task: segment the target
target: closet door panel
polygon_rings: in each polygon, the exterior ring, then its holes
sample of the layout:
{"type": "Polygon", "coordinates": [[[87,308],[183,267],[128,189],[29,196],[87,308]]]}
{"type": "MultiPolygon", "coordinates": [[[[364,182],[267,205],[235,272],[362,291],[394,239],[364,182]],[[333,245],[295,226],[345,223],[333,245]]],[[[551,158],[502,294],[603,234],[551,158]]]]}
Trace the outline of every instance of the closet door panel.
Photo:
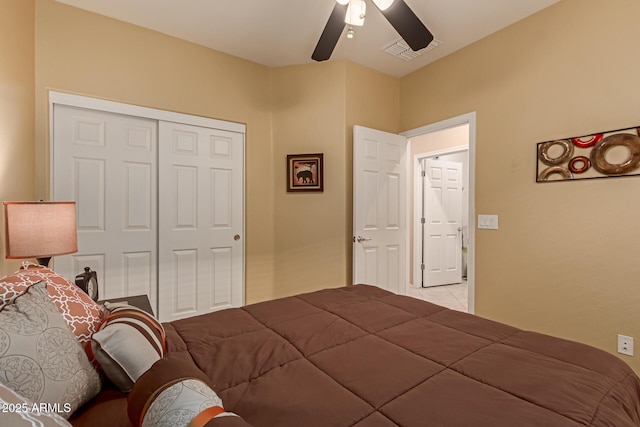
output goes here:
{"type": "Polygon", "coordinates": [[[198,174],[197,166],[172,165],[173,172],[170,187],[171,198],[169,207],[171,211],[170,215],[172,228],[176,230],[197,230],[197,200],[198,194],[197,190],[198,174]]]}
{"type": "Polygon", "coordinates": [[[52,200],[76,200],[78,231],[78,252],[72,255],[53,257],[54,267],[58,272],[71,280],[88,265],[98,273],[100,298],[114,298],[147,293],[153,307],[157,304],[157,121],[54,104],[52,200]]]}
{"type": "Polygon", "coordinates": [[[148,293],[148,288],[150,284],[155,285],[152,281],[155,277],[155,271],[156,265],[154,256],[156,254],[150,250],[145,252],[126,252],[122,254],[122,260],[124,279],[124,287],[125,295],[130,296],[139,295],[148,293]]]}
{"type": "Polygon", "coordinates": [[[244,187],[243,134],[166,122],[159,122],[160,145],[159,150],[159,185],[161,189],[159,199],[159,316],[163,322],[216,310],[239,306],[244,303],[244,246],[243,225],[244,187]]]}
{"type": "Polygon", "coordinates": [[[105,197],[106,184],[105,179],[105,160],[101,159],[91,159],[75,158],[72,167],[74,192],[73,199],[77,204],[77,226],[79,231],[105,231],[105,206],[106,202],[105,197]]]}
{"type": "Polygon", "coordinates": [[[216,286],[212,286],[213,291],[209,296],[208,306],[211,310],[226,308],[233,305],[233,247],[217,247],[210,250],[210,275],[216,286]]]}
{"type": "Polygon", "coordinates": [[[124,230],[134,231],[135,230],[152,231],[153,213],[155,208],[152,204],[154,197],[153,191],[155,178],[153,175],[153,165],[148,163],[124,162],[125,172],[123,194],[124,199],[123,224],[124,230]]]}

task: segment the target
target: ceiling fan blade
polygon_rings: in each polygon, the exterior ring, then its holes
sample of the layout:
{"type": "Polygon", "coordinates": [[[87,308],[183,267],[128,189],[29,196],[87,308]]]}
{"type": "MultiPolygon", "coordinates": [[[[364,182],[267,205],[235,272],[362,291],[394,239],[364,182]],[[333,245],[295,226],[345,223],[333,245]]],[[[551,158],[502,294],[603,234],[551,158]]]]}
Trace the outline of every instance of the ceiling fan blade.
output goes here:
{"type": "Polygon", "coordinates": [[[336,45],[345,26],[345,19],[348,5],[344,5],[336,3],[312,55],[312,59],[319,61],[323,61],[329,59],[336,45]]]}
{"type": "Polygon", "coordinates": [[[380,11],[382,14],[411,48],[412,50],[417,51],[428,46],[434,38],[432,34],[403,0],[395,0],[389,8],[380,11]]]}

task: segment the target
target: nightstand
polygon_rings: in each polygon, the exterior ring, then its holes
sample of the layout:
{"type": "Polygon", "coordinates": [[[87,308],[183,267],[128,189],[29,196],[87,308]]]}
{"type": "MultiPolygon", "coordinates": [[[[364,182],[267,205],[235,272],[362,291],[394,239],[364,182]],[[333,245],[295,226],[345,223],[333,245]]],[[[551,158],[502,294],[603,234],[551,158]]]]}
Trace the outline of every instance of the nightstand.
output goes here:
{"type": "Polygon", "coordinates": [[[151,306],[147,295],[138,295],[136,296],[131,296],[119,298],[112,298],[104,300],[98,301],[98,303],[103,304],[104,302],[117,303],[125,303],[130,305],[141,309],[154,316],[153,310],[151,306]]]}

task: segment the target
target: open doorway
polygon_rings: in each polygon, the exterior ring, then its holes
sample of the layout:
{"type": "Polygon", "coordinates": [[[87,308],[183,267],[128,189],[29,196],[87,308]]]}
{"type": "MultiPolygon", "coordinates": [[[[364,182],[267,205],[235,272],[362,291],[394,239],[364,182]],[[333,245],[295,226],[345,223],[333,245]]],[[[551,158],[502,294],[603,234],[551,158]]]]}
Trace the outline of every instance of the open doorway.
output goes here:
{"type": "Polygon", "coordinates": [[[474,313],[474,209],[475,113],[471,113],[404,133],[411,141],[410,198],[410,257],[411,262],[408,294],[451,308],[474,313]]]}

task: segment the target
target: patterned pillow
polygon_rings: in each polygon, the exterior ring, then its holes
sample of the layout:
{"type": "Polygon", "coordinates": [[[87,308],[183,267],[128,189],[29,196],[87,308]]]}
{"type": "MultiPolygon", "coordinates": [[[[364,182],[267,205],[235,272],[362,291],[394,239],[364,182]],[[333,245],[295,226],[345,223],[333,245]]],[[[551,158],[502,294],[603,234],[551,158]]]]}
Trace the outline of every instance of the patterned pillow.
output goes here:
{"type": "Polygon", "coordinates": [[[114,304],[105,302],[108,313],[99,329],[93,336],[91,342],[91,348],[94,357],[106,375],[121,391],[126,393],[130,391],[135,381],[151,367],[153,363],[162,358],[166,348],[165,331],[159,321],[141,309],[125,304],[114,304]]]}
{"type": "Polygon", "coordinates": [[[100,323],[104,312],[103,308],[86,295],[83,291],[65,278],[47,267],[31,265],[27,268],[24,268],[12,274],[0,279],[0,310],[6,305],[12,302],[17,297],[26,291],[29,286],[40,281],[45,281],[51,299],[55,302],[67,323],[69,328],[81,343],[88,342],[100,323]]]}
{"type": "Polygon", "coordinates": [[[44,282],[38,282],[0,311],[0,382],[33,402],[51,407],[66,419],[78,408],[97,394],[101,388],[101,379],[90,363],[82,347],[69,330],[57,307],[50,299],[44,282]]]}
{"type": "Polygon", "coordinates": [[[72,427],[72,425],[56,413],[46,412],[48,408],[42,406],[29,401],[12,390],[0,384],[0,421],[2,426],[21,427],[31,427],[35,426],[44,427],[72,427]]]}
{"type": "Polygon", "coordinates": [[[224,411],[222,399],[203,381],[207,377],[191,363],[178,359],[163,358],[154,364],[152,368],[143,375],[135,385],[128,399],[128,416],[133,425],[145,427],[180,427],[205,426],[212,427],[220,425],[239,427],[250,426],[236,414],[224,411]]]}

